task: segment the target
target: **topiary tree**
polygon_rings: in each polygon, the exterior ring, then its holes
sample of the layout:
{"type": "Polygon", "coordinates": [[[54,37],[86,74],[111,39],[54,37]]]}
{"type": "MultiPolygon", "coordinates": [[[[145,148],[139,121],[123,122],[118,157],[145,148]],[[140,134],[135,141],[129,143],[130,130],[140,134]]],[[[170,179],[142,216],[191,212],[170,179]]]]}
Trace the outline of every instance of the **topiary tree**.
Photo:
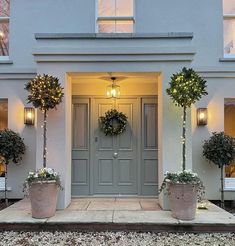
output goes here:
{"type": "Polygon", "coordinates": [[[47,151],[47,112],[51,109],[56,109],[56,106],[60,104],[64,95],[63,90],[63,88],[59,82],[58,78],[45,74],[41,75],[38,75],[33,79],[27,83],[26,82],[25,89],[29,92],[28,99],[28,103],[32,103],[35,108],[37,108],[42,111],[44,119],[43,122],[43,167],[45,168],[46,167],[47,157],[46,159],[47,151]]]}
{"type": "Polygon", "coordinates": [[[172,75],[171,78],[170,86],[166,91],[175,104],[177,106],[182,107],[183,111],[182,137],[182,157],[183,161],[182,166],[182,170],[186,170],[186,115],[187,117],[186,112],[187,108],[189,108],[204,95],[208,94],[206,90],[206,81],[199,76],[193,69],[188,69],[184,67],[180,72],[172,75]]]}
{"type": "Polygon", "coordinates": [[[207,140],[204,142],[203,149],[203,156],[208,160],[218,166],[221,170],[221,207],[224,208],[224,167],[225,165],[229,165],[234,162],[235,155],[234,142],[235,144],[234,138],[231,137],[227,135],[222,132],[216,133],[218,132],[213,132],[211,137],[207,140]]]}
{"type": "Polygon", "coordinates": [[[18,163],[21,159],[22,161],[22,156],[25,152],[25,145],[22,138],[21,138],[19,134],[14,132],[14,131],[7,129],[0,131],[0,156],[4,158],[4,161],[7,166],[11,160],[14,163],[18,163]]]}
{"type": "MultiPolygon", "coordinates": [[[[14,132],[14,131],[7,129],[0,131],[0,155],[6,165],[6,167],[5,171],[7,174],[7,168],[8,164],[12,161],[12,162],[17,164],[18,163],[22,160],[22,157],[25,152],[25,150],[26,148],[22,138],[21,138],[19,134],[14,132]]],[[[8,202],[6,198],[7,187],[7,183],[5,179],[5,194],[6,204],[8,204],[8,202]]],[[[5,178],[6,178],[6,174],[5,173],[5,178]]]]}

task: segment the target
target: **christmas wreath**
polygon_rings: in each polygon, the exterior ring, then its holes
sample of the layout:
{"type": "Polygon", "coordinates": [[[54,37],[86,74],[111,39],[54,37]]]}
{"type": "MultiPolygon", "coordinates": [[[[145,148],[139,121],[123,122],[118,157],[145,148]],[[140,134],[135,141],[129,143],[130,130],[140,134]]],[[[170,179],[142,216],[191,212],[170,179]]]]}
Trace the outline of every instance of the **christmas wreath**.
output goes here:
{"type": "Polygon", "coordinates": [[[119,112],[115,109],[110,109],[112,110],[108,110],[105,114],[105,116],[101,116],[99,119],[100,127],[106,136],[109,135],[109,136],[118,135],[125,131],[127,123],[127,117],[124,113],[120,112],[119,112]]]}

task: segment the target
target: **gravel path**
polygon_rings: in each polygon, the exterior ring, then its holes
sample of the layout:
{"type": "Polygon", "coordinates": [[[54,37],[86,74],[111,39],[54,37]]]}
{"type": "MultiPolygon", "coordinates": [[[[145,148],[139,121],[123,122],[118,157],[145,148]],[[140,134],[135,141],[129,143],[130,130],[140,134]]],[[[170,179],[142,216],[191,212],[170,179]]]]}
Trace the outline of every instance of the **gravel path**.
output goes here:
{"type": "Polygon", "coordinates": [[[67,232],[11,232],[0,232],[0,245],[5,246],[17,245],[28,246],[47,246],[52,245],[65,246],[81,246],[85,245],[94,246],[113,246],[117,245],[124,246],[182,246],[186,245],[221,246],[235,246],[235,233],[230,233],[222,234],[218,233],[208,234],[191,234],[157,233],[147,233],[125,232],[101,232],[97,233],[67,232]]]}

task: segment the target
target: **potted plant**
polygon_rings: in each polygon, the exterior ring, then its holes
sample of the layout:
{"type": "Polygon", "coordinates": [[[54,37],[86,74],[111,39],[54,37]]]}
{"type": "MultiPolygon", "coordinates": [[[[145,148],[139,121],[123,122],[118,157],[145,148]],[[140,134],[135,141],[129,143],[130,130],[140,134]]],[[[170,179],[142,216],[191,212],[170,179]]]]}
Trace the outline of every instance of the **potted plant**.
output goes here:
{"type": "Polygon", "coordinates": [[[60,182],[59,175],[52,169],[47,167],[47,115],[48,111],[52,109],[56,109],[56,106],[60,104],[64,95],[62,86],[59,82],[58,78],[45,74],[41,75],[38,75],[33,79],[26,84],[25,89],[29,92],[28,99],[28,103],[32,103],[34,107],[39,109],[43,114],[43,168],[38,170],[34,172],[30,172],[26,180],[25,186],[28,186],[29,190],[29,194],[31,202],[32,212],[32,217],[37,218],[46,218],[51,217],[55,214],[57,201],[58,193],[60,186],[60,182]]]}
{"type": "Polygon", "coordinates": [[[4,179],[5,187],[4,186],[6,202],[7,204],[7,184],[6,180],[7,176],[7,169],[8,165],[11,161],[16,164],[20,162],[22,159],[22,157],[25,152],[25,145],[22,138],[21,138],[19,134],[9,129],[5,129],[0,131],[0,155],[1,163],[5,165],[5,168],[3,176],[5,176],[0,179],[4,179]]]}
{"type": "Polygon", "coordinates": [[[221,171],[221,207],[224,208],[224,166],[232,164],[234,162],[235,154],[234,143],[234,138],[231,137],[227,135],[222,132],[216,133],[218,132],[213,132],[211,137],[207,140],[205,140],[203,147],[203,155],[208,161],[213,163],[219,167],[221,171]]]}
{"type": "Polygon", "coordinates": [[[160,192],[167,189],[169,195],[170,205],[173,217],[183,220],[191,220],[195,218],[196,207],[198,195],[199,196],[203,194],[203,185],[201,180],[196,174],[186,170],[186,131],[187,109],[189,108],[204,95],[208,94],[206,90],[206,81],[199,76],[193,69],[188,69],[184,67],[179,73],[174,74],[171,76],[170,87],[166,91],[176,106],[181,107],[183,111],[182,134],[182,170],[179,172],[167,172],[160,189],[160,192]]]}

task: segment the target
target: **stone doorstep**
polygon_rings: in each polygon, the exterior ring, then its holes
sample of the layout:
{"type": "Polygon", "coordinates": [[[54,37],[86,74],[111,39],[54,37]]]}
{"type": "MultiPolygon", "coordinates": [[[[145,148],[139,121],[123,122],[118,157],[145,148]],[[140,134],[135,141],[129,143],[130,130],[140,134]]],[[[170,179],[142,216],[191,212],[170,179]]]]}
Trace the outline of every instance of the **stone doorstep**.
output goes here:
{"type": "Polygon", "coordinates": [[[130,200],[111,200],[107,201],[101,200],[93,200],[79,199],[72,202],[70,206],[74,206],[74,208],[68,207],[67,209],[57,211],[54,217],[46,219],[32,219],[28,200],[23,200],[1,211],[0,212],[0,230],[53,230],[51,231],[60,230],[101,231],[108,230],[123,230],[146,231],[159,232],[163,231],[182,232],[235,232],[235,217],[231,214],[211,203],[208,203],[208,210],[197,210],[196,218],[192,221],[183,221],[172,218],[170,211],[151,211],[151,206],[154,206],[154,202],[150,200],[148,204],[149,208],[149,211],[139,210],[125,210],[127,205],[130,204],[141,204],[142,208],[147,200],[132,201],[130,200]],[[115,206],[105,210],[90,210],[86,208],[92,203],[97,203],[108,206],[108,203],[119,204],[124,210],[115,210],[115,206]]]}
{"type": "Polygon", "coordinates": [[[90,231],[90,232],[113,231],[125,231],[148,232],[154,232],[156,233],[161,232],[184,233],[186,232],[191,233],[213,233],[217,232],[224,233],[235,233],[235,225],[213,224],[214,225],[200,224],[187,224],[183,225],[179,224],[175,225],[169,224],[159,224],[137,223],[133,224],[119,223],[33,223],[35,224],[29,223],[0,223],[0,231],[53,231],[81,231],[86,232],[90,231]]]}

